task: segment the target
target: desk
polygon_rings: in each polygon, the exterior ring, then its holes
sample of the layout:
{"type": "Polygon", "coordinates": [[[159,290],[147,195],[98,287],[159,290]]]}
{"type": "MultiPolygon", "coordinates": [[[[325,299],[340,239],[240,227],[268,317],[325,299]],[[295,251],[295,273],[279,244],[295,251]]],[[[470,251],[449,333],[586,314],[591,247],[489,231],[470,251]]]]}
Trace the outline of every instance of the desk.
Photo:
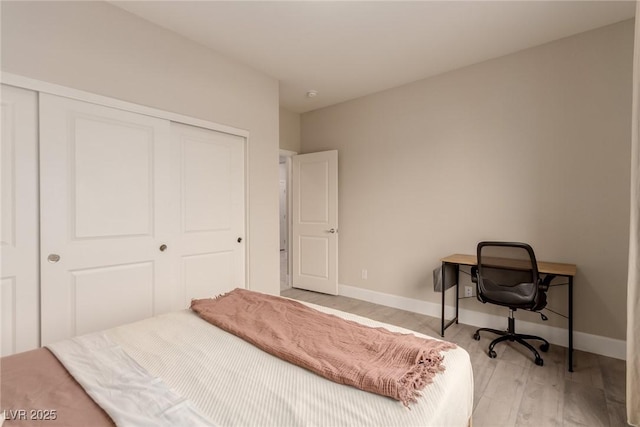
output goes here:
{"type": "MultiPolygon", "coordinates": [[[[453,323],[458,323],[459,306],[458,302],[459,298],[459,268],[461,265],[472,266],[477,266],[477,259],[476,255],[454,254],[441,259],[442,265],[442,303],[441,326],[441,336],[444,337],[445,330],[453,323]],[[445,324],[445,305],[446,279],[445,275],[447,265],[451,265],[455,267],[455,284],[456,294],[455,317],[445,324]]],[[[564,277],[568,278],[568,359],[569,371],[573,373],[573,280],[577,269],[575,264],[569,264],[537,261],[538,269],[540,274],[564,277]]]]}

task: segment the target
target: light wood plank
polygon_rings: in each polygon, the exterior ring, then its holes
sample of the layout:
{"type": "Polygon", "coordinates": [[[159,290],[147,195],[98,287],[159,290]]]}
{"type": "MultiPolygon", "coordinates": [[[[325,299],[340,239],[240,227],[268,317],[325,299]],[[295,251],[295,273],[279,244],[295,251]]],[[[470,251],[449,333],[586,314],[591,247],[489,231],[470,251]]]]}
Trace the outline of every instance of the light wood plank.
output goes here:
{"type": "Polygon", "coordinates": [[[625,387],[626,373],[626,366],[624,361],[603,356],[598,356],[598,360],[602,376],[603,384],[606,384],[605,391],[605,396],[608,401],[620,403],[624,403],[626,399],[626,391],[625,387]]]}
{"type": "Polygon", "coordinates": [[[613,402],[607,401],[607,407],[609,414],[610,425],[613,427],[617,426],[626,427],[631,425],[627,423],[626,412],[626,408],[623,403],[613,402]]]}
{"type": "Polygon", "coordinates": [[[473,413],[473,421],[475,426],[511,426],[515,425],[518,417],[519,408],[524,395],[525,390],[526,378],[528,369],[523,368],[504,361],[498,361],[493,374],[473,413]]]}
{"type": "Polygon", "coordinates": [[[562,426],[562,419],[564,395],[563,387],[553,386],[539,383],[535,381],[528,381],[524,393],[521,405],[518,412],[516,426],[529,426],[533,427],[546,426],[562,426]]]}
{"type": "Polygon", "coordinates": [[[584,384],[598,388],[603,390],[604,386],[601,367],[598,360],[599,356],[591,353],[575,350],[574,353],[574,372],[565,371],[565,379],[571,380],[572,382],[584,384]]]}
{"type": "Polygon", "coordinates": [[[564,408],[563,418],[565,426],[574,426],[578,425],[585,426],[602,426],[606,427],[610,426],[609,414],[605,397],[602,389],[586,384],[579,383],[567,380],[565,383],[564,398],[565,403],[564,408]]]}

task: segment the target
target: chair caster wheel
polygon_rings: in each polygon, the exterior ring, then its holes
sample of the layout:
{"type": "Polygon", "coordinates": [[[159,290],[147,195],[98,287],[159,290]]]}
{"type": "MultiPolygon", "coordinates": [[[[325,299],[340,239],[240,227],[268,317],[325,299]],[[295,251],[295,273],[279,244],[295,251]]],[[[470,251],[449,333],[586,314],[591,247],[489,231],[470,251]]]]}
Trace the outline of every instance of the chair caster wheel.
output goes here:
{"type": "Polygon", "coordinates": [[[497,356],[496,352],[493,350],[489,350],[488,353],[489,357],[492,358],[496,358],[497,356]]]}
{"type": "Polygon", "coordinates": [[[545,343],[541,345],[540,348],[541,351],[546,352],[549,350],[549,344],[547,343],[545,343]]]}
{"type": "Polygon", "coordinates": [[[544,363],[542,358],[536,358],[535,360],[535,364],[539,366],[543,366],[544,363]]]}
{"type": "Polygon", "coordinates": [[[479,341],[480,339],[480,335],[477,331],[473,336],[474,340],[479,341]]]}

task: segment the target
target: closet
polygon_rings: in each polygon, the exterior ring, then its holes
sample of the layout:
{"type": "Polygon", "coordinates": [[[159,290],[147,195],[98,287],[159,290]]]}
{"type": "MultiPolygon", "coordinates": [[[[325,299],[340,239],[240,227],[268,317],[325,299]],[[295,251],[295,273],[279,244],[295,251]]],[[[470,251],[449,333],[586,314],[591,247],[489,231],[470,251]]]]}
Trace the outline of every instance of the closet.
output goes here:
{"type": "Polygon", "coordinates": [[[245,136],[180,123],[156,116],[49,94],[3,86],[2,99],[2,354],[8,354],[178,309],[187,308],[191,298],[210,297],[245,284],[245,136]]]}

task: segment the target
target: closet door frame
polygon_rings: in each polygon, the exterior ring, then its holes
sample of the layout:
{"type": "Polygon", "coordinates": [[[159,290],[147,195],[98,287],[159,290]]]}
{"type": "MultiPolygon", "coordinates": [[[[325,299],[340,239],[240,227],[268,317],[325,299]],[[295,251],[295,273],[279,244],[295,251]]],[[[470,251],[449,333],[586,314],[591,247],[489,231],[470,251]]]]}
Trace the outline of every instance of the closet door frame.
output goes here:
{"type": "MultiPolygon", "coordinates": [[[[38,93],[44,93],[100,105],[167,120],[173,122],[193,126],[237,136],[243,138],[244,168],[244,240],[249,243],[251,238],[248,221],[250,212],[249,196],[250,192],[249,183],[249,167],[248,167],[250,132],[246,130],[184,115],[150,107],[67,87],[2,71],[0,82],[6,85],[31,90],[38,93]]],[[[248,243],[244,248],[244,284],[246,288],[250,288],[251,279],[250,274],[250,254],[248,243]]],[[[46,255],[40,254],[40,258],[46,255]]]]}
{"type": "Polygon", "coordinates": [[[230,134],[246,138],[245,144],[248,144],[250,132],[246,130],[205,120],[179,114],[133,103],[109,97],[67,87],[22,76],[5,72],[1,72],[0,82],[6,85],[18,87],[44,93],[70,98],[76,100],[124,110],[130,112],[142,114],[158,118],[230,134]]]}

